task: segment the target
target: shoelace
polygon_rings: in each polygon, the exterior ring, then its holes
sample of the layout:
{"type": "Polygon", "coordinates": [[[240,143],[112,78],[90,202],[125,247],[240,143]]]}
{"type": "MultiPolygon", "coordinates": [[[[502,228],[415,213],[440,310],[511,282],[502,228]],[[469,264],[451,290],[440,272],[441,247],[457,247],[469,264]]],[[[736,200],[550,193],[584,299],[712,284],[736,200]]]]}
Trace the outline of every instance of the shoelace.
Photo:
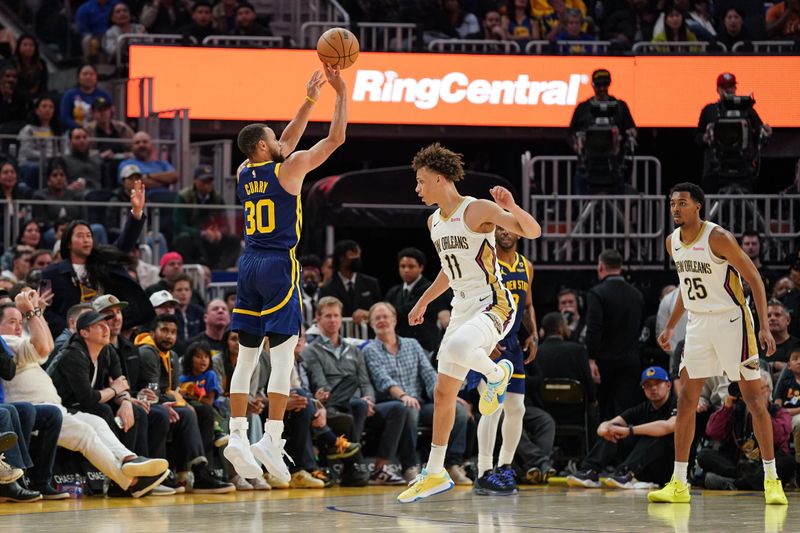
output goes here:
{"type": "Polygon", "coordinates": [[[516,483],[514,471],[510,468],[502,468],[504,469],[499,469],[499,473],[503,478],[506,483],[510,485],[514,485],[516,483]]]}
{"type": "Polygon", "coordinates": [[[336,439],[335,446],[337,450],[337,453],[342,453],[348,448],[351,443],[344,435],[341,435],[336,439]]]}
{"type": "Polygon", "coordinates": [[[408,486],[412,486],[419,482],[423,481],[425,477],[425,474],[420,473],[412,480],[408,483],[408,486]]]}
{"type": "Polygon", "coordinates": [[[491,470],[487,476],[487,480],[493,484],[498,485],[505,485],[505,479],[504,475],[496,470],[491,470]]]}

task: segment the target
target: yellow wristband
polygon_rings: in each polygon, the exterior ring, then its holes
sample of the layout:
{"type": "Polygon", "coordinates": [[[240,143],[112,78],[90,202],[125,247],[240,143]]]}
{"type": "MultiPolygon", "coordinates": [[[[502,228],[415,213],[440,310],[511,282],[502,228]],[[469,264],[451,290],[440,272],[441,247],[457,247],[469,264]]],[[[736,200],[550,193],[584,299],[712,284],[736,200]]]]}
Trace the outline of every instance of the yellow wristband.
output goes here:
{"type": "Polygon", "coordinates": [[[309,96],[306,96],[306,100],[312,104],[315,104],[316,102],[316,100],[309,96]]]}

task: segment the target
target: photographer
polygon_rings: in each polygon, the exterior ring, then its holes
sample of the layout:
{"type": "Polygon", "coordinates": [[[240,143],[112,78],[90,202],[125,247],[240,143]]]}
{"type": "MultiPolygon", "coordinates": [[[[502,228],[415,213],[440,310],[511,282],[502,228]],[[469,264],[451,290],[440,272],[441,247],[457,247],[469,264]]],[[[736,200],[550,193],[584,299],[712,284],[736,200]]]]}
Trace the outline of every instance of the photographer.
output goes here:
{"type": "Polygon", "coordinates": [[[581,160],[575,178],[576,194],[582,194],[598,192],[621,193],[624,187],[623,180],[624,173],[622,169],[626,152],[620,139],[624,134],[627,146],[632,146],[636,137],[636,127],[627,103],[610,95],[608,91],[611,83],[611,75],[607,69],[597,69],[592,74],[592,85],[595,95],[577,106],[573,114],[568,131],[568,143],[581,160]],[[601,143],[602,154],[594,154],[593,133],[601,134],[596,137],[601,143]]]}
{"type": "MultiPolygon", "coordinates": [[[[728,389],[728,395],[720,409],[711,414],[706,429],[707,437],[720,443],[719,449],[705,449],[698,452],[697,461],[700,467],[706,471],[705,485],[706,489],[729,490],[758,490],[762,488],[764,475],[761,459],[761,455],[753,430],[753,420],[742,397],[738,382],[732,382],[728,389]]],[[[791,418],[787,411],[771,401],[772,379],[768,372],[761,370],[761,381],[763,397],[766,402],[772,425],[777,472],[780,479],[785,483],[792,479],[794,472],[794,463],[789,454],[789,438],[791,434],[791,418]]]]}
{"type": "Polygon", "coordinates": [[[734,73],[721,73],[717,79],[717,91],[720,97],[717,102],[706,105],[702,110],[695,136],[695,143],[704,147],[703,188],[707,194],[714,194],[727,185],[735,185],[747,191],[751,190],[758,171],[758,161],[760,157],[761,138],[771,136],[772,130],[770,126],[763,123],[757,112],[753,109],[751,101],[743,106],[730,100],[736,93],[737,82],[734,73]],[[715,137],[715,130],[721,121],[730,118],[744,120],[748,122],[749,132],[741,141],[747,140],[737,149],[728,137],[732,132],[726,131],[726,139],[715,137]]]}

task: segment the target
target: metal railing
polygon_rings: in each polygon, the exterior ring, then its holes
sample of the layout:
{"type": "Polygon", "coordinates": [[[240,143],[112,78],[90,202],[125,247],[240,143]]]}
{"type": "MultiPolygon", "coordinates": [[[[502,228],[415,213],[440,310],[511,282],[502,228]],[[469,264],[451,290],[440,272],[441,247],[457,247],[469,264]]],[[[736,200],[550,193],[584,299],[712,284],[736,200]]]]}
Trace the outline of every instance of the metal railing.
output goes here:
{"type": "Polygon", "coordinates": [[[431,52],[467,53],[508,54],[520,52],[520,47],[518,43],[514,41],[503,41],[483,39],[434,39],[428,45],[428,50],[431,52]]]}
{"type": "MultiPolygon", "coordinates": [[[[554,194],[559,195],[571,195],[574,189],[573,178],[577,169],[578,161],[577,156],[542,156],[532,157],[530,152],[526,152],[521,156],[523,207],[527,208],[531,194],[544,195],[554,194]]],[[[629,183],[638,192],[646,195],[661,194],[661,164],[657,158],[650,156],[634,156],[627,159],[631,167],[629,183]]]]}
{"type": "Polygon", "coordinates": [[[590,41],[568,40],[563,40],[554,42],[556,49],[559,54],[605,54],[607,53],[611,43],[608,41],[590,41]]]}
{"type": "Polygon", "coordinates": [[[794,52],[797,46],[798,46],[796,41],[784,41],[740,41],[734,44],[731,50],[734,52],[742,52],[745,47],[752,46],[752,52],[757,54],[760,53],[773,53],[794,52]]]}
{"type": "Polygon", "coordinates": [[[703,53],[707,51],[711,43],[704,41],[675,41],[673,42],[638,42],[633,45],[632,50],[633,54],[674,54],[697,53],[703,53]]]}
{"type": "Polygon", "coordinates": [[[195,45],[199,44],[193,36],[188,35],[164,34],[121,34],[118,39],[116,54],[116,66],[119,70],[124,65],[123,58],[127,53],[128,48],[133,44],[158,45],[170,45],[168,46],[183,45],[190,43],[195,45]]]}
{"type": "Polygon", "coordinates": [[[116,79],[111,81],[112,89],[112,97],[115,104],[114,108],[115,118],[121,121],[127,121],[127,114],[128,92],[129,88],[132,83],[138,85],[138,107],[139,111],[137,129],[141,131],[149,131],[154,128],[148,122],[153,114],[153,104],[154,100],[153,93],[153,77],[139,77],[137,78],[116,79]]]}
{"type": "Polygon", "coordinates": [[[537,54],[541,55],[548,51],[551,44],[551,42],[546,40],[533,40],[528,42],[525,46],[524,51],[527,54],[537,54]]]}
{"type": "Polygon", "coordinates": [[[368,326],[366,322],[356,324],[351,317],[342,317],[341,336],[345,337],[365,340],[368,339],[368,326]]]}
{"type": "Polygon", "coordinates": [[[300,47],[310,49],[316,48],[316,44],[322,34],[326,31],[332,28],[339,27],[340,23],[333,21],[309,21],[302,24],[299,31],[300,47]]]}
{"type": "Polygon", "coordinates": [[[392,23],[370,22],[360,22],[357,26],[360,46],[361,50],[374,51],[387,51],[410,52],[413,48],[416,42],[418,25],[414,23],[392,23]]]}
{"type": "Polygon", "coordinates": [[[201,44],[205,46],[227,47],[250,48],[279,48],[283,46],[284,38],[277,36],[235,36],[211,35],[204,38],[201,44]]]}

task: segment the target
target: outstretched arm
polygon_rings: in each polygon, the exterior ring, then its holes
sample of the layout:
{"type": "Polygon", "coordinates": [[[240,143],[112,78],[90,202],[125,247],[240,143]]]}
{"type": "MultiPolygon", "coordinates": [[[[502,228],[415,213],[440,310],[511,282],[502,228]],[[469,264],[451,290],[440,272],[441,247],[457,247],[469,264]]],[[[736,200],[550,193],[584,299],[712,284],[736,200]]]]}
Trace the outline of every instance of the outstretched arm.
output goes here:
{"type": "Polygon", "coordinates": [[[321,140],[310,149],[293,153],[281,166],[279,178],[284,189],[291,194],[299,194],[305,174],[321,165],[336,149],[344,143],[347,120],[347,88],[338,68],[335,69],[325,63],[325,75],[329,84],[336,90],[336,100],[333,117],[331,122],[328,136],[321,140]]]}
{"type": "Polygon", "coordinates": [[[525,238],[534,239],[541,236],[541,228],[538,222],[528,213],[516,204],[511,193],[505,188],[498,185],[489,190],[495,202],[494,203],[482,200],[474,203],[474,207],[470,205],[465,215],[467,226],[471,229],[475,230],[485,223],[494,224],[502,227],[525,238]]]}
{"type": "Polygon", "coordinates": [[[321,87],[325,84],[325,78],[320,70],[315,70],[307,84],[307,96],[294,118],[286,127],[282,133],[278,142],[280,146],[280,154],[285,160],[295,149],[307,126],[311,111],[319,96],[321,87]]]}

